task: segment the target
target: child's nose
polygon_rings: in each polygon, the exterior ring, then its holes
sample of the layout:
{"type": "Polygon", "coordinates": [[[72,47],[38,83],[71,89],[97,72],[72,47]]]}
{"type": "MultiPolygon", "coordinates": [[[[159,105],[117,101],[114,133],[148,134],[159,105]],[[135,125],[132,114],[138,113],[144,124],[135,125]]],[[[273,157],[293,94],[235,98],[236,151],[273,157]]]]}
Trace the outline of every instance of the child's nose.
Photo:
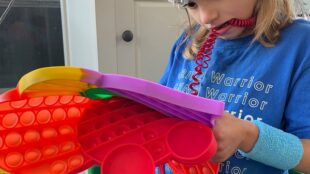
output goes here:
{"type": "Polygon", "coordinates": [[[199,11],[199,15],[201,24],[212,24],[219,15],[217,11],[218,10],[213,9],[209,9],[201,8],[199,11]]]}

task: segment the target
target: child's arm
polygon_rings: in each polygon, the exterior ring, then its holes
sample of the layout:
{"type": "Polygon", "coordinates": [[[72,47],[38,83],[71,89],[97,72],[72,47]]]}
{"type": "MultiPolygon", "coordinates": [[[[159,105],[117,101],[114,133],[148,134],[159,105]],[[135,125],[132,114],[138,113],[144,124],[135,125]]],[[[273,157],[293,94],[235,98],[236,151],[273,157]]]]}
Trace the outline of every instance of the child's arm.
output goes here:
{"type": "Polygon", "coordinates": [[[270,166],[285,170],[295,167],[296,170],[306,173],[310,173],[310,140],[306,139],[302,140],[302,144],[297,137],[289,133],[287,133],[263,123],[258,124],[236,118],[228,113],[225,113],[221,118],[217,119],[213,131],[218,143],[218,150],[212,161],[222,162],[229,158],[237,149],[241,150],[243,154],[252,159],[270,166]],[[277,153],[270,159],[270,153],[277,153]],[[271,149],[279,149],[275,151],[271,149]],[[262,135],[259,135],[261,131],[262,135]]]}
{"type": "Polygon", "coordinates": [[[306,174],[310,173],[310,140],[308,139],[303,139],[302,142],[304,150],[304,153],[302,158],[300,162],[295,168],[295,170],[306,173],[308,173],[306,174]]]}

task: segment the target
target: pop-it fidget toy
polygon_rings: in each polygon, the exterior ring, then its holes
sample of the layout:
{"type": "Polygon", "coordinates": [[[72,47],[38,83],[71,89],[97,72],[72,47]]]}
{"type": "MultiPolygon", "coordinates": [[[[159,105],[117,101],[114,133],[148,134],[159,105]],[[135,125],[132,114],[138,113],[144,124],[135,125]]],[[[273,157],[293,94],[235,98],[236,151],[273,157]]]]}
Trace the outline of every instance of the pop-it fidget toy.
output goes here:
{"type": "Polygon", "coordinates": [[[214,119],[222,115],[224,108],[224,102],[209,99],[195,96],[178,91],[150,81],[123,75],[111,74],[106,74],[91,70],[74,67],[63,67],[51,67],[38,69],[31,72],[22,77],[18,84],[19,92],[31,97],[35,96],[58,95],[80,95],[91,89],[96,88],[104,89],[118,95],[143,104],[168,116],[180,118],[184,120],[194,120],[212,126],[214,119]]]}
{"type": "MultiPolygon", "coordinates": [[[[7,101],[10,95],[15,97],[16,89],[4,94],[0,98],[4,101],[0,102],[1,123],[0,165],[3,169],[12,173],[37,174],[77,173],[95,164],[100,164],[105,174],[133,174],[142,173],[149,174],[154,173],[155,164],[160,166],[173,159],[181,163],[190,165],[207,161],[215,152],[216,144],[209,127],[199,123],[166,117],[162,114],[143,105],[120,97],[114,97],[107,100],[92,100],[79,96],[53,96],[15,99],[11,101],[7,101]],[[120,164],[131,164],[129,165],[118,165],[120,164]]],[[[216,173],[217,167],[207,163],[203,166],[212,173],[216,173]]],[[[181,172],[187,171],[181,168],[181,172]]]]}
{"type": "Polygon", "coordinates": [[[22,97],[18,98],[16,90],[14,89],[0,96],[0,168],[11,173],[36,174],[45,174],[68,173],[62,171],[69,171],[84,164],[84,157],[80,145],[77,140],[76,127],[86,107],[94,102],[82,96],[49,96],[30,98],[22,97]],[[12,96],[11,100],[8,99],[12,96]]]}
{"type": "MultiPolygon", "coordinates": [[[[173,103],[165,101],[166,97],[159,97],[155,95],[148,95],[142,90],[135,93],[129,90],[109,88],[98,90],[93,87],[100,87],[94,83],[85,83],[76,72],[77,68],[56,67],[49,70],[45,69],[38,74],[38,70],[23,77],[19,83],[19,91],[15,89],[1,95],[0,100],[0,168],[11,173],[32,174],[45,174],[78,173],[95,164],[101,166],[101,172],[105,174],[154,174],[154,166],[159,166],[163,174],[163,164],[168,162],[175,173],[188,173],[190,168],[196,168],[198,172],[217,173],[218,164],[213,164],[208,161],[216,151],[216,143],[209,127],[201,123],[166,117],[166,115],[180,117],[179,113],[190,113],[201,116],[207,116],[206,122],[212,126],[212,120],[221,114],[222,103],[209,100],[205,101],[216,107],[215,111],[210,108],[213,112],[209,110],[204,111],[183,107],[179,102],[173,103]],[[91,98],[107,98],[103,100],[94,100],[79,96],[80,93],[87,95],[91,98]],[[151,104],[147,102],[146,106],[135,101],[143,103],[150,100],[158,104],[151,104]],[[123,97],[121,97],[114,97],[106,89],[123,97]],[[63,69],[71,73],[62,73],[60,79],[59,74],[63,69]],[[45,77],[51,71],[51,76],[45,77]],[[174,113],[178,108],[179,112],[174,113]],[[124,99],[129,98],[134,100],[124,99]]],[[[87,80],[94,80],[94,77],[87,80]]],[[[194,101],[198,101],[197,96],[194,101]]]]}

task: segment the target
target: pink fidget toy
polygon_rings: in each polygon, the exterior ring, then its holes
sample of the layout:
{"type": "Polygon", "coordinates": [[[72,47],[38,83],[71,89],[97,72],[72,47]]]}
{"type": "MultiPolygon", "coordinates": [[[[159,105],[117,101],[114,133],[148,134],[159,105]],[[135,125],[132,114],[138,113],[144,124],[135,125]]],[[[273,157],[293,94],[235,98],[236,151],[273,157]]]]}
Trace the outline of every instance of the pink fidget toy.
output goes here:
{"type": "Polygon", "coordinates": [[[168,163],[174,174],[188,174],[190,168],[195,168],[198,173],[217,174],[220,163],[209,163],[210,158],[216,153],[217,145],[211,129],[215,119],[221,116],[224,110],[224,103],[180,92],[153,82],[122,75],[106,74],[95,71],[74,67],[49,67],[32,71],[21,78],[16,88],[0,95],[0,169],[8,173],[17,174],[57,174],[78,173],[94,165],[100,165],[102,174],[154,174],[155,167],[159,165],[160,173],[164,174],[164,164],[168,163]]]}

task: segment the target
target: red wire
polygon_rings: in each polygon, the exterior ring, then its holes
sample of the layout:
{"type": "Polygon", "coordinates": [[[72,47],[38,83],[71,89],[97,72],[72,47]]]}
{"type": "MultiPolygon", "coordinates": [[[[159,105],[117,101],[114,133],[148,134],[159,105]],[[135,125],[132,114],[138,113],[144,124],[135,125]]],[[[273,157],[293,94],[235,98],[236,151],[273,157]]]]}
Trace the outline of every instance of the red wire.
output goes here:
{"type": "Polygon", "coordinates": [[[228,21],[228,25],[240,27],[249,27],[253,26],[256,22],[256,17],[251,17],[253,18],[245,19],[232,19],[228,21]]]}
{"type": "Polygon", "coordinates": [[[241,20],[243,19],[232,19],[227,22],[219,27],[213,28],[209,33],[206,40],[204,42],[200,47],[197,53],[195,60],[196,65],[195,70],[195,74],[192,75],[193,82],[189,84],[189,88],[193,91],[192,92],[191,94],[196,95],[198,95],[198,90],[194,87],[200,84],[200,82],[198,78],[198,76],[202,74],[202,69],[204,68],[208,68],[208,63],[211,59],[212,51],[215,41],[218,36],[219,35],[218,30],[228,25],[240,27],[249,27],[254,25],[256,21],[256,17],[251,17],[253,18],[241,20]]]}

